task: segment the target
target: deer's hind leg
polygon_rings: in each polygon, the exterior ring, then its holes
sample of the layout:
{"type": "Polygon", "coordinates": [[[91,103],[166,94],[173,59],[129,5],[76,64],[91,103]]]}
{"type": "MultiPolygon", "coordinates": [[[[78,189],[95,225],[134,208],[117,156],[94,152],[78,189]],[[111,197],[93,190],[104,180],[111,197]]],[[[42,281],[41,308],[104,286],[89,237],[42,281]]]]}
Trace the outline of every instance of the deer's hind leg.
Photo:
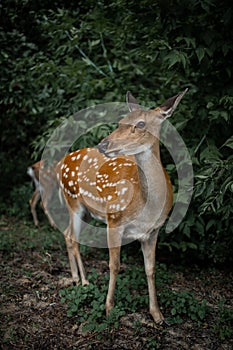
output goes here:
{"type": "Polygon", "coordinates": [[[70,221],[68,226],[64,233],[68,255],[71,272],[72,278],[74,283],[80,284],[80,280],[79,275],[80,273],[81,279],[82,286],[90,284],[86,278],[85,269],[82,260],[80,252],[80,244],[77,239],[79,236],[81,230],[82,216],[81,208],[80,211],[74,212],[70,210],[70,221]]]}

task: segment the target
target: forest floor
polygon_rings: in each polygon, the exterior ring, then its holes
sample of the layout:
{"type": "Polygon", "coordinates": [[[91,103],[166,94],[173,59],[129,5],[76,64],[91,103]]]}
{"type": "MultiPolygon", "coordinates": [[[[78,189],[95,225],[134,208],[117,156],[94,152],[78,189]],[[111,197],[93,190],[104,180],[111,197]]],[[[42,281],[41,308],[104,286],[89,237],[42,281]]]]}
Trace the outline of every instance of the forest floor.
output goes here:
{"type": "MultiPolygon", "coordinates": [[[[95,327],[91,330],[84,330],[83,323],[80,313],[69,312],[69,304],[62,300],[62,290],[64,295],[77,287],[65,287],[64,285],[70,274],[64,240],[61,233],[50,228],[45,224],[39,229],[34,228],[32,224],[26,220],[17,221],[3,216],[0,220],[0,265],[1,269],[0,280],[0,349],[14,349],[101,349],[147,349],[228,350],[233,349],[232,331],[233,307],[232,271],[230,269],[202,268],[195,266],[182,266],[168,263],[166,267],[169,272],[163,273],[173,275],[172,279],[164,277],[163,288],[159,302],[166,317],[173,315],[173,322],[167,326],[155,326],[151,320],[148,311],[148,305],[142,301],[138,310],[132,313],[129,300],[127,310],[120,316],[115,323],[109,323],[107,327],[101,331],[95,327]],[[166,303],[166,294],[170,299],[166,303]]],[[[95,268],[96,274],[108,276],[108,253],[92,248],[84,250],[83,258],[88,275],[95,268]]],[[[128,259],[125,251],[120,278],[124,276],[124,271],[136,264],[142,263],[139,253],[134,251],[132,260],[128,259]]],[[[89,305],[85,305],[84,313],[92,315],[89,305]]],[[[138,281],[131,280],[136,286],[138,281]]],[[[138,294],[136,288],[133,294],[138,294]]]]}

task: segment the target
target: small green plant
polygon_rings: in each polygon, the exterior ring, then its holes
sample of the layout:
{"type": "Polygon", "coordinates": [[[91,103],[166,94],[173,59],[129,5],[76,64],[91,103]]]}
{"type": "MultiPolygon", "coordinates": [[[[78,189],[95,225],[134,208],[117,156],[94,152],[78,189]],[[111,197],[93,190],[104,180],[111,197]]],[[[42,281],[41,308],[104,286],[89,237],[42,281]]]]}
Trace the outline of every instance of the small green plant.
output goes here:
{"type": "Polygon", "coordinates": [[[161,347],[161,346],[154,337],[148,337],[146,342],[145,347],[147,349],[155,350],[156,349],[160,349],[161,347]]]}
{"type": "Polygon", "coordinates": [[[68,316],[77,316],[80,324],[83,324],[82,330],[85,331],[100,332],[112,327],[118,328],[118,319],[126,313],[120,308],[116,306],[111,312],[108,318],[105,318],[105,299],[107,291],[107,285],[106,277],[103,278],[100,288],[96,283],[93,282],[97,280],[98,275],[94,269],[89,277],[91,282],[89,285],[82,287],[83,286],[71,287],[61,290],[60,295],[62,297],[61,302],[63,303],[67,303],[68,307],[68,316]]]}
{"type": "MultiPolygon", "coordinates": [[[[14,327],[12,327],[14,326],[10,327],[9,331],[8,329],[7,338],[6,336],[3,340],[3,344],[7,344],[7,345],[12,343],[17,342],[18,338],[18,336],[14,327]]],[[[0,334],[1,336],[1,332],[0,334]]]]}
{"type": "Polygon", "coordinates": [[[194,297],[193,293],[189,291],[175,292],[170,290],[166,290],[161,293],[160,299],[163,305],[170,308],[170,312],[172,316],[168,320],[170,324],[177,323],[182,323],[184,317],[188,317],[193,321],[202,322],[204,319],[208,310],[209,310],[206,304],[206,300],[204,299],[200,302],[194,297]]]}
{"type": "Polygon", "coordinates": [[[225,305],[225,300],[221,300],[218,305],[218,316],[216,321],[213,327],[213,329],[218,335],[221,340],[223,340],[231,338],[233,334],[233,310],[225,305]]]}

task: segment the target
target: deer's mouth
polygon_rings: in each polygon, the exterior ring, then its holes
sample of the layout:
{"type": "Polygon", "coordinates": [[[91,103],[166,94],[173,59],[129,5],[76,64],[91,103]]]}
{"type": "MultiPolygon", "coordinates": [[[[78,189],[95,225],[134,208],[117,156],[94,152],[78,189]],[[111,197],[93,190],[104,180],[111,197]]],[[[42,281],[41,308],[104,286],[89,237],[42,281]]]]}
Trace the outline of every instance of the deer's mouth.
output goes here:
{"type": "Polygon", "coordinates": [[[118,148],[112,149],[108,147],[111,146],[109,140],[108,139],[104,139],[103,141],[99,143],[97,147],[100,153],[104,154],[107,157],[111,158],[116,156],[121,153],[119,152],[122,151],[118,148]]]}
{"type": "Polygon", "coordinates": [[[107,139],[104,139],[97,147],[100,153],[102,153],[107,157],[111,158],[115,157],[119,155],[135,155],[139,153],[143,152],[149,147],[148,145],[136,142],[128,142],[124,144],[124,143],[119,144],[118,142],[114,142],[107,139]]]}
{"type": "Polygon", "coordinates": [[[101,148],[99,145],[97,147],[100,153],[104,154],[106,157],[111,158],[118,156],[120,154],[124,154],[119,151],[121,150],[110,150],[101,148]]]}

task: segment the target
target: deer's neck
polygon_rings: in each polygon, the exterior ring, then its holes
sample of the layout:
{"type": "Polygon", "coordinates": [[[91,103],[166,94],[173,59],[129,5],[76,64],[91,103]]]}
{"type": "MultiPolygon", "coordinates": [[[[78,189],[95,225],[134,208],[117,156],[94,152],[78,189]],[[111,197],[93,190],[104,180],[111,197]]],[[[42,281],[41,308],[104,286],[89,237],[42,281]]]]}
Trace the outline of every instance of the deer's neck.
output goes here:
{"type": "Polygon", "coordinates": [[[141,194],[144,200],[145,201],[150,202],[151,206],[157,205],[159,200],[161,196],[163,196],[166,191],[166,181],[163,168],[160,157],[159,143],[156,143],[149,149],[135,156],[137,162],[139,174],[140,183],[141,187],[141,194]]]}
{"type": "Polygon", "coordinates": [[[142,200],[143,204],[143,208],[138,214],[138,218],[139,222],[143,222],[146,225],[148,233],[151,229],[155,229],[161,226],[165,220],[168,213],[170,209],[170,202],[171,200],[169,192],[169,185],[160,158],[159,145],[155,145],[151,148],[140,154],[136,155],[136,159],[138,167],[140,184],[140,196],[142,200]]]}

